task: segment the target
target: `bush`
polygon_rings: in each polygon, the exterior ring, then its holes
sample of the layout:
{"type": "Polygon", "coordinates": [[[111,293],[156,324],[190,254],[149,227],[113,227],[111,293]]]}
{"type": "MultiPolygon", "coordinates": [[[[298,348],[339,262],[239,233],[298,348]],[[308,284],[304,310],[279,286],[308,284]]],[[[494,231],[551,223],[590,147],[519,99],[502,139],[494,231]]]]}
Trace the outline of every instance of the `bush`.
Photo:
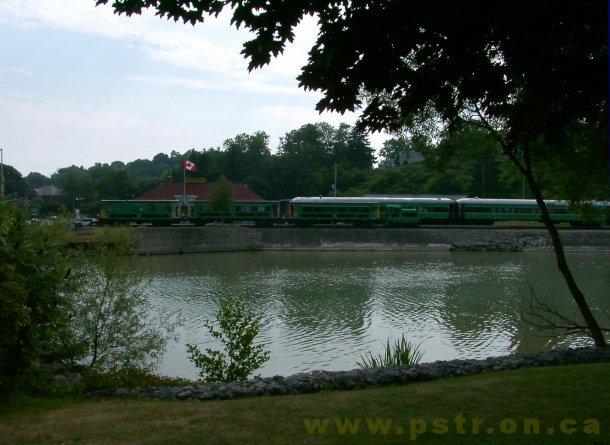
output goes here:
{"type": "Polygon", "coordinates": [[[88,393],[104,391],[113,391],[120,388],[126,388],[130,389],[157,386],[174,386],[192,383],[185,379],[156,375],[147,369],[131,366],[126,366],[118,369],[108,370],[102,370],[94,368],[88,368],[83,371],[81,380],[79,384],[79,390],[83,393],[88,393]]]}
{"type": "Polygon", "coordinates": [[[215,330],[213,324],[206,320],[204,325],[212,336],[224,345],[224,352],[207,348],[203,354],[196,345],[187,345],[190,360],[201,370],[199,374],[203,381],[210,382],[232,382],[246,380],[251,373],[262,366],[269,358],[269,352],[264,350],[264,345],[254,345],[254,341],[259,331],[259,323],[250,311],[246,310],[244,301],[240,299],[222,299],[220,301],[220,309],[216,315],[216,319],[219,324],[220,331],[215,330]]]}

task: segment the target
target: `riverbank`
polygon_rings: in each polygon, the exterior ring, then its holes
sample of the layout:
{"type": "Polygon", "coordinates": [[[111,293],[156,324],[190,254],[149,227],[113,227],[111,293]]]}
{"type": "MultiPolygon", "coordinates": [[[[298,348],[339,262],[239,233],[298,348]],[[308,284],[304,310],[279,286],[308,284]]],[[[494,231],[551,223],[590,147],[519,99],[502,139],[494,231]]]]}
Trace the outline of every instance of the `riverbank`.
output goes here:
{"type": "Polygon", "coordinates": [[[610,362],[610,348],[596,348],[592,347],[525,354],[514,354],[477,360],[454,360],[379,368],[357,369],[346,371],[317,371],[295,374],[287,377],[279,376],[252,379],[243,382],[229,383],[215,383],[210,385],[196,384],[168,387],[156,387],[131,389],[121,388],[115,391],[92,394],[94,396],[129,396],[147,399],[200,400],[213,400],[234,399],[246,397],[313,393],[323,391],[349,390],[426,381],[493,371],[498,371],[529,367],[544,367],[571,364],[610,362]]]}
{"type": "Polygon", "coordinates": [[[0,436],[5,444],[35,445],[78,443],[113,445],[126,444],[235,444],[240,443],[268,445],[293,443],[366,444],[426,443],[436,445],[452,443],[537,444],[562,444],[606,443],[610,433],[607,412],[610,390],[606,382],[610,364],[598,363],[500,371],[462,377],[353,391],[326,391],[321,393],[207,402],[208,403],[118,399],[106,400],[27,400],[0,410],[0,436]]]}
{"type": "MultiPolygon", "coordinates": [[[[509,251],[552,250],[552,243],[545,229],[493,227],[460,227],[404,228],[399,229],[377,228],[363,229],[359,228],[323,227],[304,228],[284,227],[264,228],[220,225],[199,227],[141,227],[136,229],[135,251],[140,254],[157,254],[257,250],[410,250],[509,251]]],[[[565,248],[569,251],[610,251],[610,230],[582,230],[567,229],[559,231],[565,248]]]]}

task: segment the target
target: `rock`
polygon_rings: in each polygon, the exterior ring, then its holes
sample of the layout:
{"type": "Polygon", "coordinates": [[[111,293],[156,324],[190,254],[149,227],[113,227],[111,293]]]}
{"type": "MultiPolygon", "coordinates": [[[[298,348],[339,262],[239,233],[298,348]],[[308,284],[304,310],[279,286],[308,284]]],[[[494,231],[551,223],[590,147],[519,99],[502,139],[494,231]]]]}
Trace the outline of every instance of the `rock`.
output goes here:
{"type": "Polygon", "coordinates": [[[59,374],[57,374],[50,377],[50,383],[56,385],[65,387],[67,389],[71,389],[75,385],[81,380],[81,373],[75,373],[66,371],[59,374]]]}
{"type": "MultiPolygon", "coordinates": [[[[187,385],[180,387],[153,387],[134,391],[124,388],[114,391],[115,396],[135,395],[144,398],[187,400],[191,399],[206,400],[317,392],[323,390],[344,390],[367,387],[421,381],[476,373],[494,370],[498,371],[526,367],[547,366],[571,363],[593,363],[603,361],[610,361],[610,348],[596,348],[592,347],[559,351],[550,351],[521,355],[517,354],[501,357],[492,357],[481,360],[462,360],[440,361],[415,365],[392,366],[387,368],[359,369],[348,371],[315,371],[308,373],[301,373],[286,377],[259,378],[237,383],[218,383],[210,385],[187,385]]],[[[70,379],[63,374],[53,376],[58,384],[64,384],[70,379]]],[[[107,396],[106,391],[89,395],[94,396],[107,396]]]]}
{"type": "Polygon", "coordinates": [[[61,375],[55,375],[50,377],[50,382],[54,385],[62,386],[66,387],[68,386],[66,377],[65,376],[60,374],[61,375]]]}
{"type": "Polygon", "coordinates": [[[129,389],[125,388],[118,388],[115,393],[118,396],[126,396],[131,395],[131,391],[129,389]]]}
{"type": "Polygon", "coordinates": [[[178,392],[175,396],[178,400],[185,400],[189,398],[190,398],[193,393],[194,392],[190,389],[186,388],[178,392]]]}

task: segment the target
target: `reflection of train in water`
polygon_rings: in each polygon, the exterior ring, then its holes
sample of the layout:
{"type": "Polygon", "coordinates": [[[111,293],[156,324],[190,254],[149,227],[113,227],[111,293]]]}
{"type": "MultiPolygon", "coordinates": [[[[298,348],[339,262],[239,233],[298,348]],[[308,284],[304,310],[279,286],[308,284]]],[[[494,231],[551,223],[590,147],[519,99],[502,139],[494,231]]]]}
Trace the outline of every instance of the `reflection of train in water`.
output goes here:
{"type": "MultiPolygon", "coordinates": [[[[125,200],[105,200],[101,202],[100,224],[128,223],[160,225],[171,225],[186,220],[195,225],[202,225],[222,221],[229,223],[247,223],[266,226],[277,224],[292,224],[296,226],[310,226],[316,224],[341,224],[363,227],[375,226],[402,227],[432,224],[492,224],[497,221],[541,221],[540,212],[535,200],[519,199],[490,199],[466,198],[454,200],[449,198],[398,198],[356,197],[299,197],[291,200],[271,201],[233,201],[230,210],[223,212],[213,209],[208,201],[190,201],[183,205],[180,200],[133,201],[125,200]]],[[[610,203],[592,203],[587,206],[588,212],[575,211],[566,201],[556,201],[548,200],[547,204],[552,220],[557,223],[568,222],[575,226],[584,224],[599,225],[610,222],[610,203]]]]}

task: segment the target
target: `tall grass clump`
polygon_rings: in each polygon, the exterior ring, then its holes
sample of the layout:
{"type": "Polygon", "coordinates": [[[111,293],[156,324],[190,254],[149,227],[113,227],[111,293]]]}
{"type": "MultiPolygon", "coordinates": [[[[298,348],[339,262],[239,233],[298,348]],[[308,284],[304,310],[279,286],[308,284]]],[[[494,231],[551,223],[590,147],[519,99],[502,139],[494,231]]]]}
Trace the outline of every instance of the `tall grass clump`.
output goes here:
{"type": "Polygon", "coordinates": [[[423,357],[423,351],[421,351],[420,346],[414,344],[405,338],[404,334],[399,338],[392,345],[389,338],[387,341],[384,352],[374,355],[370,352],[366,355],[361,355],[361,361],[356,364],[363,369],[385,367],[393,365],[401,365],[416,364],[420,362],[423,357]]]}

